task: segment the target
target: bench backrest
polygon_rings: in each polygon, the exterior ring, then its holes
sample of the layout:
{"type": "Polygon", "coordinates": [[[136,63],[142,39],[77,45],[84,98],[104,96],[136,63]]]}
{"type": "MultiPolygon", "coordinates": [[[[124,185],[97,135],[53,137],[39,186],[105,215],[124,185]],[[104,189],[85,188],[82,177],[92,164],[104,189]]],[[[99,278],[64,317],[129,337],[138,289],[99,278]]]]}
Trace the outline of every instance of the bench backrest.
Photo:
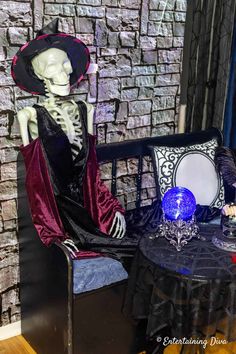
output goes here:
{"type": "Polygon", "coordinates": [[[125,141],[116,143],[97,145],[97,157],[99,163],[111,162],[112,166],[111,177],[111,191],[113,195],[117,195],[117,183],[118,161],[130,158],[138,158],[138,165],[136,177],[136,207],[139,207],[141,203],[141,190],[144,161],[144,157],[151,155],[151,151],[150,146],[161,146],[180,147],[190,145],[203,143],[211,139],[216,138],[220,147],[222,144],[222,133],[216,128],[212,128],[206,131],[201,131],[190,133],[178,134],[163,136],[159,136],[134,140],[125,141]]]}

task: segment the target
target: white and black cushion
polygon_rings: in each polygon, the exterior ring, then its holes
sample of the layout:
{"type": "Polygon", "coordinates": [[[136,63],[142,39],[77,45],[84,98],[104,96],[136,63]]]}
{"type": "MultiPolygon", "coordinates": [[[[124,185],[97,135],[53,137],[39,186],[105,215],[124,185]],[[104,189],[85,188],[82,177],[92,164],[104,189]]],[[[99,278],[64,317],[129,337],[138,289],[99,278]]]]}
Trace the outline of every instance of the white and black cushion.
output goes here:
{"type": "Polygon", "coordinates": [[[214,158],[215,154],[215,150],[218,145],[216,138],[207,142],[183,147],[153,146],[152,148],[156,181],[159,191],[161,199],[166,191],[171,188],[177,186],[181,186],[189,189],[195,196],[197,204],[211,206],[211,207],[222,208],[224,204],[224,193],[223,180],[215,168],[214,158]]]}

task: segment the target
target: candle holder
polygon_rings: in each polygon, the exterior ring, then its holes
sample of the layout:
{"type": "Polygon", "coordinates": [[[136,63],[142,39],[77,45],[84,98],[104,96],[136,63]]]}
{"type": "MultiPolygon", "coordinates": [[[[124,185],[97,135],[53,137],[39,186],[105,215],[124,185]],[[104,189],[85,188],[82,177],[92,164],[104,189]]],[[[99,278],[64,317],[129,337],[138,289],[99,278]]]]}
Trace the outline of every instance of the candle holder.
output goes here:
{"type": "MultiPolygon", "coordinates": [[[[216,231],[212,238],[212,241],[215,246],[226,251],[232,252],[236,252],[236,216],[226,216],[222,214],[221,219],[221,229],[218,231],[216,231]]],[[[231,204],[232,207],[236,204],[231,204]]]]}
{"type": "Polygon", "coordinates": [[[174,247],[175,245],[177,251],[181,251],[182,247],[188,243],[194,236],[200,238],[199,233],[199,227],[197,226],[194,214],[196,209],[196,201],[194,196],[191,191],[186,188],[182,187],[174,187],[167,191],[164,196],[162,202],[163,216],[156,237],[165,237],[174,247]]]}

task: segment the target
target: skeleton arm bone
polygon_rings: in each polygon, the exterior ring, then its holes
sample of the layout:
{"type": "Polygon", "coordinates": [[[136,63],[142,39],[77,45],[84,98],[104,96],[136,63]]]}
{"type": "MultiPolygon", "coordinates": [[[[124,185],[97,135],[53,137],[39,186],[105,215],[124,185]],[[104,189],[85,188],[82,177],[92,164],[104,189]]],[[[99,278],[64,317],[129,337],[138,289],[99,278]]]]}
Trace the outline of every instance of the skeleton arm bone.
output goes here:
{"type": "Polygon", "coordinates": [[[28,123],[36,121],[36,110],[32,107],[25,107],[25,108],[21,110],[17,113],[18,123],[19,121],[20,131],[21,135],[23,144],[25,146],[29,144],[28,123]]]}

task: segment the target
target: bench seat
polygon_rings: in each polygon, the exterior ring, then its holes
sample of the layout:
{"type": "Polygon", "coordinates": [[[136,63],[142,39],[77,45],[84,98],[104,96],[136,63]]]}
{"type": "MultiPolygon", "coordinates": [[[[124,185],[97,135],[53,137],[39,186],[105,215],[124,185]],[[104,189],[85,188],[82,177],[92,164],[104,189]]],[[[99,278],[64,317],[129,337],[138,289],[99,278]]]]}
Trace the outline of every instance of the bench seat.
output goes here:
{"type": "Polygon", "coordinates": [[[73,260],[73,294],[80,294],[89,291],[101,288],[126,279],[128,278],[128,274],[120,262],[114,259],[107,257],[96,257],[98,258],[87,259],[73,260]]]}

